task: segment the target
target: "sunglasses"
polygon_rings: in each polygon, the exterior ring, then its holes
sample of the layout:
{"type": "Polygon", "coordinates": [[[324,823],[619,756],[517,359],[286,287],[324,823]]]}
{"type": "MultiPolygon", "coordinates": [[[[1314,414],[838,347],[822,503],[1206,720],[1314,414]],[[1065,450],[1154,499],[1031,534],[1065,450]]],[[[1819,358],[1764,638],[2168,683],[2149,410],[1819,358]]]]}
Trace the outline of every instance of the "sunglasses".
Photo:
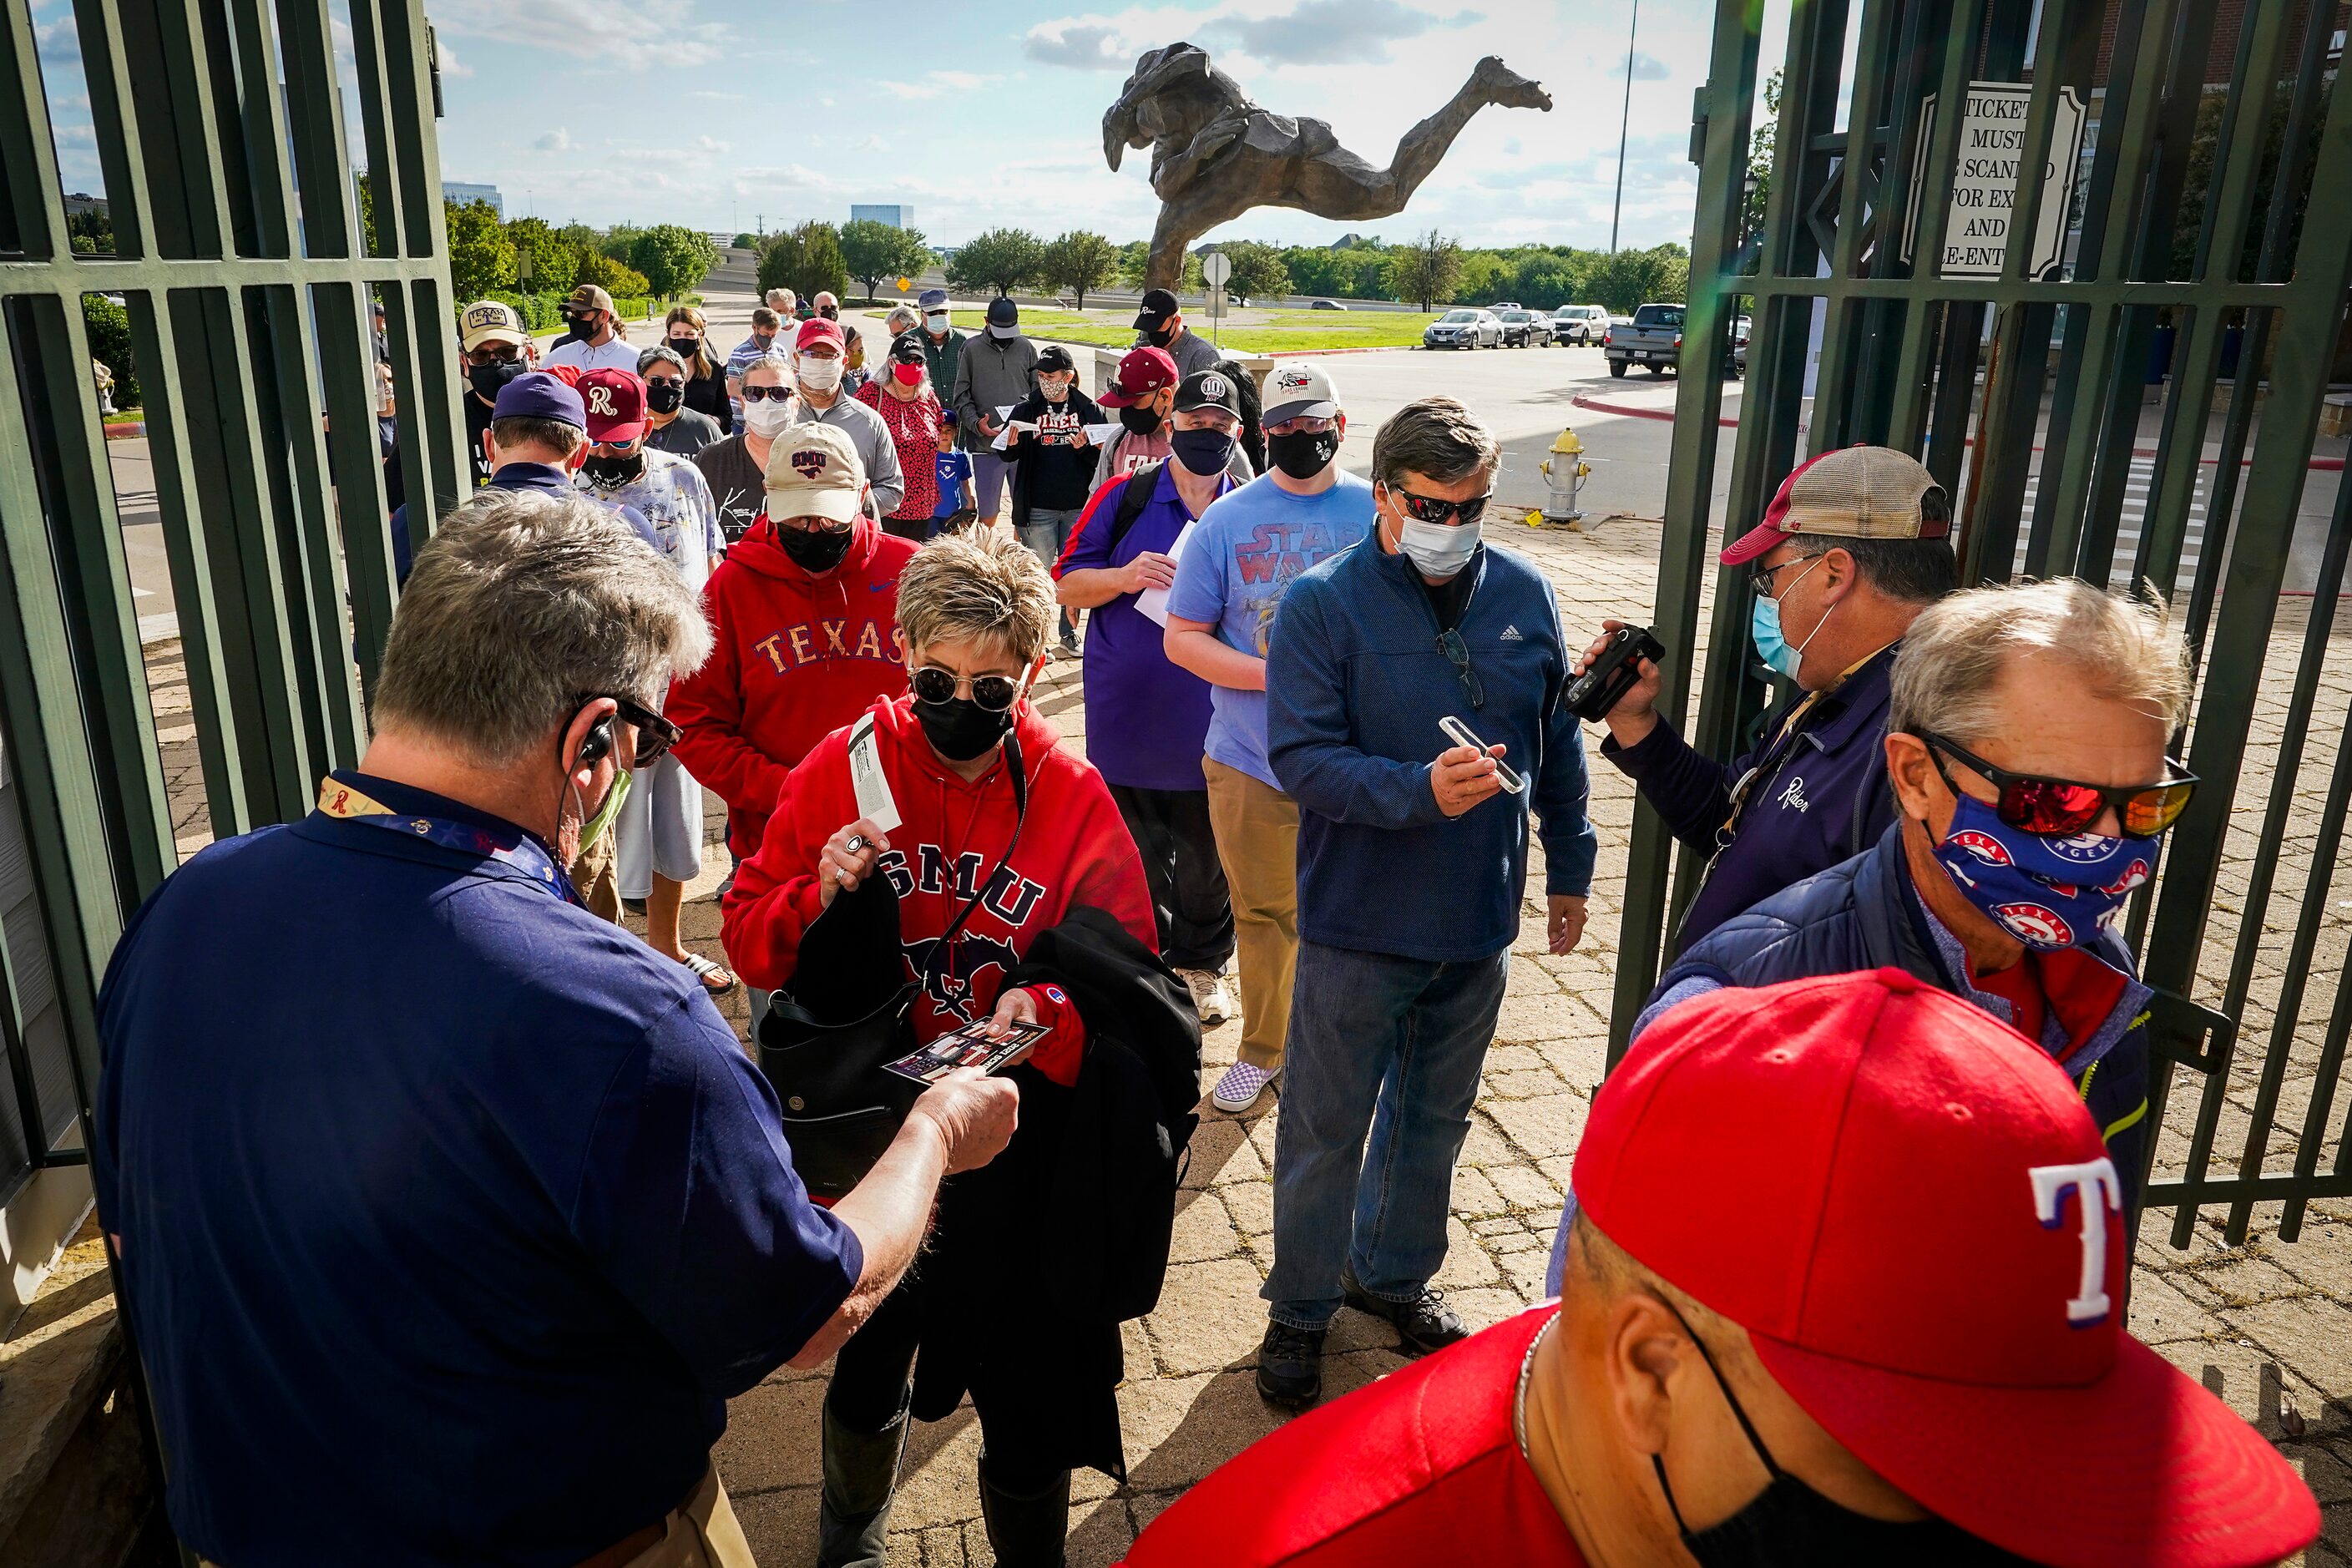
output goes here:
{"type": "MultiPolygon", "coordinates": [[[[667,753],[683,735],[680,726],[625,698],[606,692],[603,697],[616,703],[617,718],[634,726],[637,736],[633,759],[635,768],[646,768],[667,753]]],[[[596,694],[575,698],[575,710],[599,699],[596,694]]]]}
{"type": "Polygon", "coordinates": [[[1384,485],[1390,494],[1407,515],[1424,523],[1442,523],[1455,516],[1462,525],[1473,525],[1479,521],[1493,495],[1491,491],[1467,500],[1457,502],[1439,498],[1418,496],[1396,485],[1384,485]]]}
{"type": "Polygon", "coordinates": [[[785,386],[756,386],[746,384],[741,389],[742,399],[747,403],[755,403],[765,400],[783,402],[793,396],[793,389],[785,386]]]}
{"type": "Polygon", "coordinates": [[[1337,426],[1337,419],[1329,416],[1298,416],[1290,419],[1269,423],[1264,426],[1265,434],[1271,436],[1327,433],[1337,426]]]}
{"type": "Polygon", "coordinates": [[[1001,675],[984,675],[965,679],[942,668],[926,666],[910,672],[910,685],[917,700],[936,706],[954,700],[960,689],[968,689],[972,700],[983,710],[992,712],[1005,712],[1020,696],[1021,682],[1015,678],[1001,675]]]}
{"type": "Polygon", "coordinates": [[[2002,823],[2038,837],[2067,838],[2084,833],[2112,805],[2126,835],[2153,837],[2172,826],[2187,808],[2198,780],[2172,758],[2166,761],[2174,776],[2160,784],[2134,786],[2106,786],[2016,773],[1992,765],[1943,736],[1927,731],[1916,736],[1926,744],[1947,787],[1960,794],[1937,752],[1948,753],[1993,784],[1999,792],[1994,810],[2002,823]]]}
{"type": "Polygon", "coordinates": [[[1484,704],[1483,686],[1470,661],[1467,647],[1456,630],[1448,630],[1439,633],[1437,646],[1454,667],[1466,697],[1474,709],[1482,709],[1484,704]]]}

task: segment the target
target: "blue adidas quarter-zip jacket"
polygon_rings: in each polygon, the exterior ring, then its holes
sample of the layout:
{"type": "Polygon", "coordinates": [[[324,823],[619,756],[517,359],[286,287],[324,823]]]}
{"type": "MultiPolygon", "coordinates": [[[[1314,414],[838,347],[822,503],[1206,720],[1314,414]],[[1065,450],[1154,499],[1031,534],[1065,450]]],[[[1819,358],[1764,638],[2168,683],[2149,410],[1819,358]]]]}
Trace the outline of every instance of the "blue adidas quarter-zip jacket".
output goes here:
{"type": "Polygon", "coordinates": [[[1517,553],[1482,547],[1465,570],[1476,575],[1457,629],[1484,700],[1476,703],[1441,644],[1437,615],[1413,566],[1371,535],[1298,576],[1285,593],[1272,630],[1267,671],[1269,761],[1283,788],[1299,804],[1298,929],[1302,938],[1333,946],[1437,962],[1482,960],[1509,946],[1518,930],[1528,855],[1530,807],[1540,824],[1549,894],[1589,893],[1598,847],[1587,816],[1589,782],[1579,721],[1560,702],[1572,676],[1550,584],[1517,553]],[[1498,793],[1454,819],[1440,811],[1429,780],[1434,757],[1454,745],[1438,726],[1452,714],[1486,743],[1506,745],[1503,761],[1529,781],[1525,794],[1498,793]]]}

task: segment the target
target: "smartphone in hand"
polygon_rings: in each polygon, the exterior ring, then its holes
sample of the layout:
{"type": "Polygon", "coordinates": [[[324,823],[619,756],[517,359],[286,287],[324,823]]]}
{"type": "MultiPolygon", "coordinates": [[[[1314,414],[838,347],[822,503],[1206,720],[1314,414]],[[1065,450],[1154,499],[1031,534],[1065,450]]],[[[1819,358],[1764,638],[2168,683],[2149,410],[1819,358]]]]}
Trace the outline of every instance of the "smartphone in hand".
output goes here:
{"type": "MultiPolygon", "coordinates": [[[[1475,748],[1484,754],[1488,747],[1458,718],[1449,715],[1440,719],[1440,729],[1457,744],[1475,748]]],[[[1503,789],[1515,795],[1524,792],[1525,779],[1499,759],[1496,759],[1496,777],[1503,789]]]]}

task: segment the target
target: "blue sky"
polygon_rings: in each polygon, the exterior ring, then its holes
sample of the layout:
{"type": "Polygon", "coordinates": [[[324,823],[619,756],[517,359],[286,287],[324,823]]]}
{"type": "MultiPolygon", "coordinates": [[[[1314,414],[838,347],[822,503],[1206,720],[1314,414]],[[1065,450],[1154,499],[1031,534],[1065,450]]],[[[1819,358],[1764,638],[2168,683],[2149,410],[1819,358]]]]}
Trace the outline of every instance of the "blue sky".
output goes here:
{"type": "MultiPolygon", "coordinates": [[[[1099,121],[1141,51],[1183,38],[1199,45],[1260,104],[1277,113],[1327,120],[1344,146],[1381,165],[1406,129],[1444,102],[1486,53],[1545,84],[1556,100],[1551,112],[1485,109],[1403,213],[1377,225],[1345,226],[1285,209],[1257,209],[1218,234],[1314,244],[1367,226],[1392,239],[1433,224],[1472,244],[1608,243],[1631,0],[1576,5],[1486,0],[1194,0],[1109,11],[913,0],[427,0],[441,46],[446,116],[438,128],[444,177],[499,185],[509,214],[593,223],[675,221],[715,231],[845,218],[851,202],[905,202],[933,242],[954,244],[988,226],[1016,224],[1048,235],[1082,226],[1123,240],[1148,236],[1158,204],[1148,184],[1149,153],[1130,153],[1115,174],[1103,159],[1099,121]]],[[[1643,0],[1622,216],[1625,244],[1688,239],[1696,172],[1685,160],[1693,89],[1704,79],[1712,6],[1705,0],[1643,0]]],[[[96,187],[67,1],[37,0],[35,10],[68,189],[96,187]]]]}

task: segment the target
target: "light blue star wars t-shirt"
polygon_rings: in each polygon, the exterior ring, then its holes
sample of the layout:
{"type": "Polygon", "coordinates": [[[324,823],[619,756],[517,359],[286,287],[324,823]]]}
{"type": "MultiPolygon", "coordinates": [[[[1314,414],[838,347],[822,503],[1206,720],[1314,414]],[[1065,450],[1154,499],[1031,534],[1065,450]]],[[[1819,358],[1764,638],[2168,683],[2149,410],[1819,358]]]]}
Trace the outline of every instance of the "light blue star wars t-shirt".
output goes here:
{"type": "MultiPolygon", "coordinates": [[[[1171,616],[1212,625],[1222,643],[1264,659],[1276,608],[1290,580],[1369,535],[1374,513],[1373,489],[1370,482],[1343,472],[1332,489],[1307,497],[1277,488],[1271,476],[1261,476],[1217,499],[1201,516],[1181,558],[1168,605],[1171,616]]],[[[1279,790],[1266,754],[1266,700],[1265,692],[1214,686],[1205,755],[1279,790]]]]}

